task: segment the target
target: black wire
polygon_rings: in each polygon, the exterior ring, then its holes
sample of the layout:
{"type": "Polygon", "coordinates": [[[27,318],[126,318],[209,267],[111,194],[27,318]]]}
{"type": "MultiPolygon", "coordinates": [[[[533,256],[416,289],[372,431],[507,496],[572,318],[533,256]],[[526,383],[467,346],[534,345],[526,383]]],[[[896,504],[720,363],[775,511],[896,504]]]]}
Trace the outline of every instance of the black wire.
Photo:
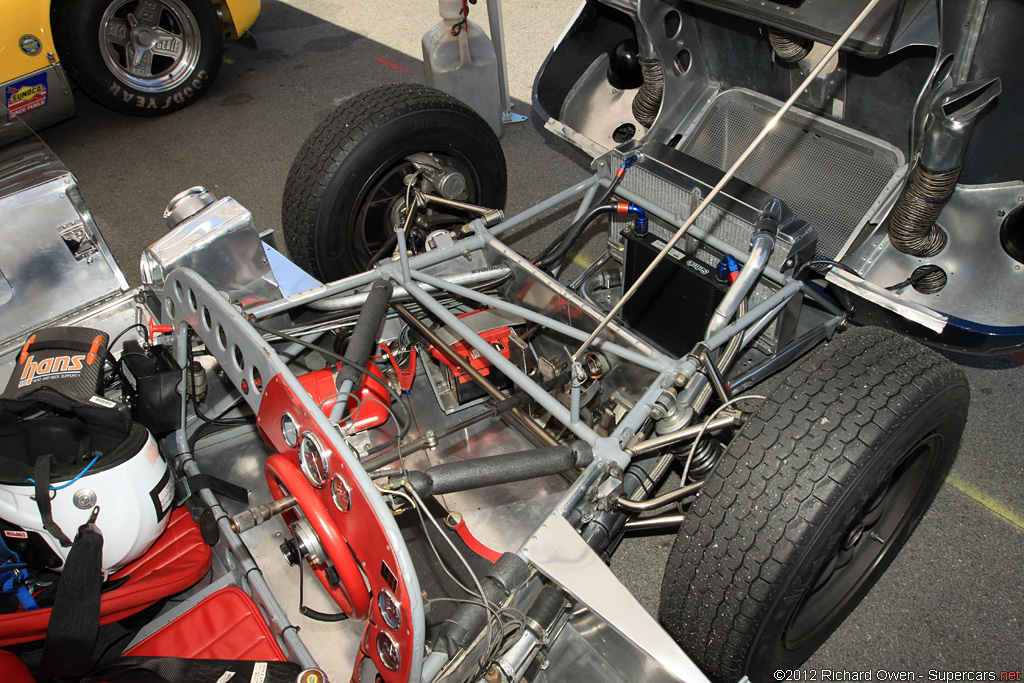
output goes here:
{"type": "Polygon", "coordinates": [[[143,337],[148,337],[149,329],[143,324],[139,323],[135,323],[128,326],[115,336],[106,347],[112,351],[117,342],[129,331],[132,329],[137,328],[141,329],[143,333],[143,337]]]}
{"type": "Polygon", "coordinates": [[[942,271],[940,267],[935,265],[926,265],[917,270],[908,278],[903,281],[887,287],[886,290],[895,292],[908,286],[911,286],[938,271],[942,271]]]}
{"type": "Polygon", "coordinates": [[[793,275],[794,279],[799,279],[803,272],[812,267],[833,266],[838,268],[860,279],[864,279],[862,275],[846,264],[830,259],[813,259],[806,262],[799,267],[793,275]]]}
{"type": "MultiPolygon", "coordinates": [[[[536,256],[531,261],[536,264],[546,257],[560,244],[565,237],[577,229],[578,224],[583,223],[588,214],[584,214],[578,220],[574,221],[536,256]]],[[[594,204],[595,206],[603,204],[609,199],[619,183],[622,176],[616,175],[602,196],[594,204]]]]}
{"type": "Polygon", "coordinates": [[[401,395],[394,390],[383,378],[376,376],[343,355],[329,350],[289,334],[273,330],[254,322],[252,327],[264,333],[272,335],[289,342],[298,344],[317,351],[327,357],[352,367],[381,386],[391,395],[393,404],[401,407],[404,420],[398,420],[397,413],[394,420],[398,423],[399,431],[399,438],[403,438],[408,432],[410,428],[411,418],[406,407],[401,401],[401,395]]]}
{"type": "MultiPolygon", "coordinates": [[[[144,324],[138,323],[133,323],[125,328],[120,332],[108,343],[104,354],[107,360],[111,365],[111,369],[116,371],[117,375],[122,375],[121,362],[121,358],[125,354],[115,359],[113,356],[113,350],[117,342],[128,332],[133,329],[138,328],[142,331],[144,339],[148,337],[149,329],[144,324]]],[[[113,381],[108,385],[104,379],[104,387],[108,388],[113,385],[113,381]]]]}
{"type": "Polygon", "coordinates": [[[323,622],[338,622],[347,620],[348,616],[343,613],[337,613],[331,614],[320,612],[303,604],[303,591],[304,559],[300,556],[298,561],[300,578],[299,583],[299,613],[311,619],[323,622]]]}
{"type": "Polygon", "coordinates": [[[249,424],[255,415],[237,418],[219,419],[210,418],[200,410],[195,388],[195,378],[192,367],[193,363],[193,357],[190,340],[187,344],[187,366],[186,371],[188,375],[191,389],[191,399],[194,411],[197,417],[202,421],[210,425],[228,427],[239,426],[249,424]]]}

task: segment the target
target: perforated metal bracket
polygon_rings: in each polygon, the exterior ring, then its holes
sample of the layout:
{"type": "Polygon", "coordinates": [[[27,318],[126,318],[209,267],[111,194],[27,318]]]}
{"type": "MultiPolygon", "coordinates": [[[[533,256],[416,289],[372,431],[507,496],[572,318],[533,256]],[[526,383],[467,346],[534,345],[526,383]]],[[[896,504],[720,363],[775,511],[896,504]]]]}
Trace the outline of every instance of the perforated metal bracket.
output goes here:
{"type": "Polygon", "coordinates": [[[162,319],[180,330],[183,323],[188,325],[202,340],[254,413],[258,413],[262,398],[264,383],[283,370],[287,372],[284,364],[266,342],[245,319],[243,314],[194,271],[186,268],[177,268],[168,275],[161,298],[162,319]]]}

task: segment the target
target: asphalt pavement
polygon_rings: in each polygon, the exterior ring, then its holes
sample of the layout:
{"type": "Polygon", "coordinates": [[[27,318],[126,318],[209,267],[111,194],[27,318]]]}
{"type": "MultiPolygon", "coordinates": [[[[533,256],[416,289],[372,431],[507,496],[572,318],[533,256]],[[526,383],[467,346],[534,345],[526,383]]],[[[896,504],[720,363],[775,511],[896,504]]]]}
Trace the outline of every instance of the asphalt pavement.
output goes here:
{"type": "MultiPolygon", "coordinates": [[[[424,82],[419,37],[437,20],[434,2],[383,4],[269,0],[253,32],[257,48],[229,43],[219,78],[205,99],[181,112],[159,119],[132,118],[106,111],[78,92],[78,117],[41,133],[77,177],[85,198],[130,283],[138,284],[138,253],[166,230],[161,213],[174,193],[201,184],[219,196],[230,195],[252,211],[259,229],[280,228],[281,194],[292,159],[307,135],[339,102],[367,88],[386,82],[424,82]]],[[[806,665],[801,680],[840,680],[845,672],[872,671],[872,680],[882,680],[891,672],[912,672],[918,680],[953,680],[949,672],[1018,671],[1024,664],[1024,596],[1021,561],[1024,556],[1024,471],[1021,444],[1024,439],[1020,387],[1024,385],[1024,353],[998,358],[951,357],[967,371],[973,392],[970,418],[960,455],[944,488],[908,545],[866,599],[806,665]]],[[[507,127],[503,142],[509,170],[509,211],[519,211],[588,175],[589,158],[546,132],[528,105],[533,76],[576,8],[568,1],[519,0],[504,7],[510,82],[516,112],[530,115],[530,121],[507,127]]],[[[647,608],[656,611],[661,574],[673,536],[662,534],[626,541],[612,565],[647,608]]],[[[544,224],[528,225],[516,245],[529,254],[570,219],[563,211],[544,224]]],[[[580,264],[594,257],[602,239],[597,235],[581,250],[580,264]]],[[[482,4],[473,6],[470,18],[487,25],[482,4]]]]}

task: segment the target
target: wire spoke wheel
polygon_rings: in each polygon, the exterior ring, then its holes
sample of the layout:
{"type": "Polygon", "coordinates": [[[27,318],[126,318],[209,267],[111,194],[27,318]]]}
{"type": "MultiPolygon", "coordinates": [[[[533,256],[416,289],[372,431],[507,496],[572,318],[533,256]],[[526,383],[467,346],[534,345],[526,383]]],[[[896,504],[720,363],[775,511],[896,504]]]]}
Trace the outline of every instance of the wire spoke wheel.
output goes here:
{"type": "MultiPolygon", "coordinates": [[[[325,282],[361,272],[378,259],[389,259],[397,242],[393,227],[404,223],[413,188],[444,198],[496,209],[504,208],[507,179],[505,161],[499,142],[490,127],[468,106],[440,91],[414,84],[393,84],[370,90],[342,104],[312,133],[296,157],[286,183],[282,206],[282,227],[290,255],[298,265],[325,282]]],[[[460,225],[470,217],[430,207],[417,211],[406,237],[409,250],[422,251],[426,236],[433,230],[460,225]]]]}
{"type": "MultiPolygon", "coordinates": [[[[379,260],[389,258],[395,247],[394,226],[405,223],[410,201],[408,180],[415,179],[415,185],[427,191],[433,190],[429,183],[420,179],[424,172],[423,167],[410,158],[396,158],[384,162],[366,181],[359,193],[360,200],[353,203],[353,216],[339,216],[334,223],[339,226],[354,225],[348,244],[358,265],[364,269],[379,260]]],[[[433,230],[465,222],[469,217],[430,209],[421,209],[410,226],[406,238],[408,248],[414,253],[422,252],[426,236],[433,230]]],[[[457,174],[463,179],[462,190],[457,196],[445,197],[464,201],[479,195],[480,179],[465,157],[432,152],[428,155],[443,162],[449,174],[457,174]]]]}

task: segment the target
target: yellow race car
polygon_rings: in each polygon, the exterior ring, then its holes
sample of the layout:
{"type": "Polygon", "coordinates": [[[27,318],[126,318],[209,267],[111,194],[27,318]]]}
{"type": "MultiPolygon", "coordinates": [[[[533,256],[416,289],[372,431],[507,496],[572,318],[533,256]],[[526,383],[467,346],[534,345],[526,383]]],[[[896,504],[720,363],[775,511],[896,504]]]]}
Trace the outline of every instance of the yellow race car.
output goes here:
{"type": "Polygon", "coordinates": [[[18,117],[38,129],[74,114],[74,106],[68,74],[86,94],[113,110],[132,115],[157,116],[181,109],[200,97],[211,86],[222,62],[223,40],[242,37],[260,14],[260,0],[0,0],[0,82],[3,86],[6,114],[2,123],[5,129],[18,117]]]}

